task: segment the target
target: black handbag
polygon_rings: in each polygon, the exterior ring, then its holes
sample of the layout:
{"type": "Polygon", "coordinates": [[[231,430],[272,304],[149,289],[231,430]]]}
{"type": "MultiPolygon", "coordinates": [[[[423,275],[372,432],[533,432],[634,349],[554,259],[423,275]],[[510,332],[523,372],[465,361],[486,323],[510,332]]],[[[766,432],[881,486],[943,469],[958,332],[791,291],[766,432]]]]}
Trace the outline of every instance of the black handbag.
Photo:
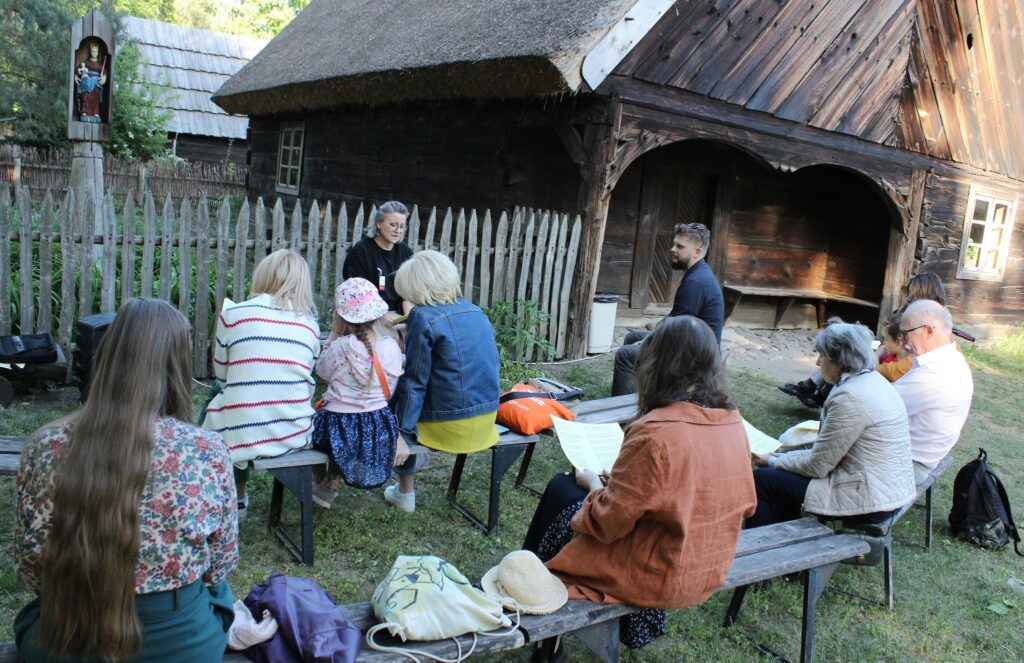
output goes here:
{"type": "Polygon", "coordinates": [[[58,357],[57,347],[50,333],[39,334],[10,336],[0,336],[0,363],[17,364],[44,364],[56,362],[58,357]]]}

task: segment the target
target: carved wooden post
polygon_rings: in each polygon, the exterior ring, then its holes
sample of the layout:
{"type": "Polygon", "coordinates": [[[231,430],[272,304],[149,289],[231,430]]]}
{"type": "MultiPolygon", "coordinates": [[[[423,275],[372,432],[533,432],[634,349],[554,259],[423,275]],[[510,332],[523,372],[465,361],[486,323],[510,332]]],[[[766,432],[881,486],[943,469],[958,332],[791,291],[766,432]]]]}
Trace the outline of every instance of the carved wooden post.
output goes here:
{"type": "Polygon", "coordinates": [[[102,142],[109,142],[111,138],[112,100],[115,40],[113,26],[99,9],[94,9],[71,25],[71,42],[69,62],[68,136],[73,142],[71,173],[71,183],[80,205],[87,199],[93,200],[94,230],[99,235],[103,229],[102,213],[104,194],[104,178],[102,142]]]}
{"type": "Polygon", "coordinates": [[[604,119],[587,125],[584,138],[587,159],[582,170],[579,206],[586,214],[579,247],[578,270],[571,289],[566,358],[584,357],[592,302],[595,294],[608,209],[612,187],[609,168],[614,157],[621,120],[622,106],[616,95],[610,99],[604,119]]]}
{"type": "Polygon", "coordinates": [[[905,198],[894,191],[885,191],[902,210],[900,227],[891,226],[888,256],[878,322],[879,330],[894,308],[902,303],[902,286],[912,273],[915,252],[921,220],[927,173],[922,170],[915,170],[911,176],[909,193],[905,198]]]}

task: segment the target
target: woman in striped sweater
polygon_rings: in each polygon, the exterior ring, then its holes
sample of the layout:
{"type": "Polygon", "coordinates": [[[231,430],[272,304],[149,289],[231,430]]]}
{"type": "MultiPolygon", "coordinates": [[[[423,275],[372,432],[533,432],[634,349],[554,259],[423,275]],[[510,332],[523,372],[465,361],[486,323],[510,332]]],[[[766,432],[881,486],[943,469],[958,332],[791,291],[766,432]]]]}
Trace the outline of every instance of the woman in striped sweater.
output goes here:
{"type": "Polygon", "coordinates": [[[320,350],[320,338],[307,264],[294,250],[280,249],[262,260],[253,273],[249,300],[225,307],[219,317],[214,348],[214,368],[222,389],[209,404],[202,427],[221,433],[235,462],[239,516],[243,515],[248,502],[246,491],[247,470],[238,468],[254,458],[278,456],[309,445],[314,411],[311,401],[315,386],[312,371],[320,350]]]}

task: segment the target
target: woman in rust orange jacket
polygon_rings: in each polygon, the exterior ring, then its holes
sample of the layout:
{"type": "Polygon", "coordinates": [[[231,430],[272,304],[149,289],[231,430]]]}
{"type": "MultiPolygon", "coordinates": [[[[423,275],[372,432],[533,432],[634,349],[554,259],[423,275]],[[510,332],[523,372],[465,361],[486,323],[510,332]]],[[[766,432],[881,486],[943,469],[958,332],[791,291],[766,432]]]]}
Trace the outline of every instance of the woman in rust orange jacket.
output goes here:
{"type": "Polygon", "coordinates": [[[568,586],[570,599],[587,599],[601,603],[626,603],[652,609],[633,614],[624,625],[623,643],[632,647],[643,646],[664,632],[664,609],[688,607],[704,602],[724,580],[732,562],[743,519],[752,514],[756,504],[748,444],[742,421],[727,387],[715,337],[705,322],[691,316],[667,318],[645,341],[638,362],[637,378],[639,418],[628,427],[622,448],[610,475],[601,476],[587,469],[554,477],[548,486],[530,526],[523,548],[534,551],[568,586]]]}

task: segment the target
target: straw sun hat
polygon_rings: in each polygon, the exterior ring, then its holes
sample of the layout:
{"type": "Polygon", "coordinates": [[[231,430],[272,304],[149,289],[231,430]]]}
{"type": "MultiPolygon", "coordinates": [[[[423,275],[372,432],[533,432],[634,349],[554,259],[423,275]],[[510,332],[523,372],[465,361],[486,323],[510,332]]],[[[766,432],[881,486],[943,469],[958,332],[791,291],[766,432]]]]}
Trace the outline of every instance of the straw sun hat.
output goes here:
{"type": "Polygon", "coordinates": [[[545,615],[555,612],[568,601],[568,591],[564,584],[550,572],[533,552],[522,550],[508,553],[499,564],[488,571],[481,580],[481,585],[486,592],[499,598],[505,607],[514,610],[516,605],[503,599],[510,598],[518,603],[519,611],[524,614],[545,615]]]}

